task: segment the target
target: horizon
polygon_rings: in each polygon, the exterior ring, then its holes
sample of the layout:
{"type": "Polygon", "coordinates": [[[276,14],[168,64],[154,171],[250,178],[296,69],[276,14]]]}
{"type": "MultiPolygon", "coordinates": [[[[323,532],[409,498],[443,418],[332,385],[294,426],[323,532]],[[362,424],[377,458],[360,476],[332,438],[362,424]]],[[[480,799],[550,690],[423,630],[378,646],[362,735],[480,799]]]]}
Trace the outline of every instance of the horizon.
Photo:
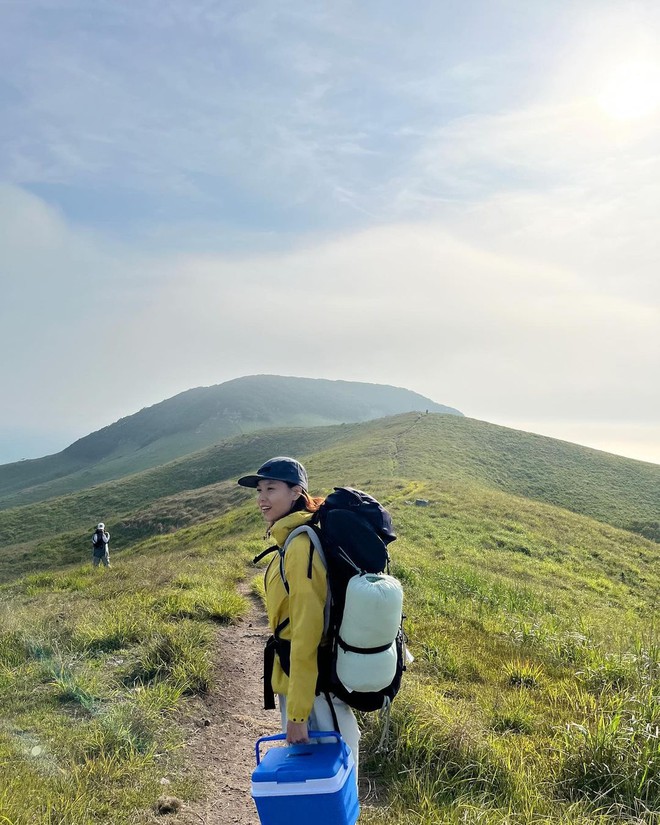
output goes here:
{"type": "MultiPolygon", "coordinates": [[[[660,465],[660,453],[657,460],[640,458],[634,455],[629,455],[611,450],[605,450],[599,447],[574,441],[569,438],[558,436],[521,426],[513,426],[504,422],[489,421],[471,416],[461,410],[457,410],[462,416],[473,420],[522,432],[549,438],[588,448],[614,455],[621,458],[626,458],[660,465]]],[[[94,431],[80,435],[60,448],[51,452],[32,456],[26,456],[5,461],[0,460],[0,467],[6,464],[22,462],[46,457],[60,452],[73,443],[85,437],[115,424],[120,420],[162,403],[171,399],[162,399],[157,401],[105,425],[94,431]]],[[[215,384],[202,387],[193,387],[176,394],[170,398],[198,389],[210,388],[221,384],[215,384]]],[[[310,376],[273,376],[285,378],[298,378],[316,380],[310,376]]],[[[239,376],[222,383],[226,383],[247,378],[261,376],[239,376]]],[[[429,401],[451,407],[453,405],[422,396],[429,401]]],[[[414,389],[402,387],[395,388],[415,393],[414,389]]],[[[345,381],[345,379],[320,379],[327,380],[345,381]]],[[[373,384],[373,382],[356,382],[358,383],[373,384]]],[[[271,373],[266,377],[273,377],[271,373]]],[[[381,386],[394,386],[392,385],[377,385],[381,386]]],[[[435,414],[448,414],[446,413],[431,413],[435,414]]]]}
{"type": "Polygon", "coordinates": [[[660,57],[660,6],[650,0],[623,5],[613,0],[560,0],[553,4],[465,2],[454,8],[424,0],[414,10],[375,3],[328,5],[290,0],[284,4],[137,0],[128,6],[107,0],[26,0],[0,6],[0,287],[0,346],[3,352],[0,464],[56,453],[77,439],[180,392],[252,374],[296,375],[401,386],[481,420],[660,464],[660,291],[656,214],[660,194],[660,57]]]}

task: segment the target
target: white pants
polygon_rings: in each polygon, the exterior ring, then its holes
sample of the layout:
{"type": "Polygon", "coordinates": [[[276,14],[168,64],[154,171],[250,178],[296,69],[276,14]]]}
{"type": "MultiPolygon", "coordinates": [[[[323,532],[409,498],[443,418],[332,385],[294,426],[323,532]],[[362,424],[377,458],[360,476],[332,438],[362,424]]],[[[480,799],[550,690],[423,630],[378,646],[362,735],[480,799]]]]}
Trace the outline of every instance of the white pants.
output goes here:
{"type": "MultiPolygon", "coordinates": [[[[356,719],[351,708],[333,694],[330,695],[339,726],[339,732],[351,750],[354,759],[356,782],[358,775],[359,751],[359,743],[361,735],[356,719]]],[[[335,727],[330,708],[324,695],[318,695],[315,699],[310,715],[307,722],[309,730],[332,731],[335,727]]],[[[286,732],[287,721],[286,704],[286,695],[278,694],[279,705],[282,723],[282,730],[286,732]]]]}

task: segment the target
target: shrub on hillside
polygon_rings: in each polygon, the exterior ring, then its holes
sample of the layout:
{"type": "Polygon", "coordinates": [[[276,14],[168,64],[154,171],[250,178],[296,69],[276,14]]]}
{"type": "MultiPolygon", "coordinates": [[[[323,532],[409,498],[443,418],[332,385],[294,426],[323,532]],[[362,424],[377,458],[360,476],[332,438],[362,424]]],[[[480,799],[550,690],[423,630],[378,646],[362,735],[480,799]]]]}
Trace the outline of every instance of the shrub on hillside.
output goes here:
{"type": "Polygon", "coordinates": [[[650,540],[657,542],[660,542],[660,522],[656,521],[634,521],[627,527],[630,531],[635,532],[650,540]]]}

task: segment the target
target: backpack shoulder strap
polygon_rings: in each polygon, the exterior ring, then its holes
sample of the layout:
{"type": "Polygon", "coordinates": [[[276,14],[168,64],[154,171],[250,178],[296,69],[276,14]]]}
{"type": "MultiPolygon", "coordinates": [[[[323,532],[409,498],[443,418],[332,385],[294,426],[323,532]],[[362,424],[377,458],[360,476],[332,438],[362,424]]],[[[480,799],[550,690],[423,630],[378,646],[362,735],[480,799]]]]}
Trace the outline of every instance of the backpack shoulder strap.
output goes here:
{"type": "Polygon", "coordinates": [[[252,564],[256,564],[268,555],[279,550],[278,545],[273,545],[260,553],[252,559],[252,564]]]}
{"type": "MultiPolygon", "coordinates": [[[[286,550],[293,539],[302,534],[306,534],[310,541],[310,549],[308,569],[308,578],[312,578],[312,569],[313,555],[315,551],[318,555],[327,573],[328,567],[326,558],[318,532],[312,527],[308,525],[301,525],[293,530],[287,538],[283,546],[279,551],[280,557],[280,574],[287,593],[289,592],[289,586],[286,577],[284,567],[284,557],[286,550]]],[[[324,612],[324,634],[329,627],[331,600],[331,595],[329,581],[328,584],[326,602],[324,612]]]]}
{"type": "Polygon", "coordinates": [[[302,534],[306,534],[310,541],[310,553],[308,569],[308,578],[312,577],[312,562],[314,549],[317,552],[325,569],[327,570],[327,563],[319,535],[311,526],[306,525],[302,525],[291,531],[283,546],[279,551],[280,555],[280,571],[283,582],[288,593],[289,589],[284,570],[284,555],[288,547],[295,538],[302,534]]]}
{"type": "Polygon", "coordinates": [[[324,566],[327,570],[327,565],[320,538],[316,530],[312,527],[308,525],[302,525],[292,530],[286,540],[281,551],[282,554],[287,548],[294,538],[302,534],[308,534],[311,543],[319,555],[324,566]]]}

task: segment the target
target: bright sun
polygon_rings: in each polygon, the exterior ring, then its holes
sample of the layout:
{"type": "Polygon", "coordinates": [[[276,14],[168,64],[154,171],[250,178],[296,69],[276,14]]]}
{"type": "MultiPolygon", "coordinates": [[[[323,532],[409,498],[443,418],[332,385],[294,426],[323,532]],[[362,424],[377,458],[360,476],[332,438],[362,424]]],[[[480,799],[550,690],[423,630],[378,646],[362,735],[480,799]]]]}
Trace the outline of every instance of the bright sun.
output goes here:
{"type": "Polygon", "coordinates": [[[620,120],[627,120],[645,117],[655,112],[660,106],[660,65],[647,61],[629,61],[616,67],[607,79],[597,99],[599,105],[608,116],[620,120]]]}

